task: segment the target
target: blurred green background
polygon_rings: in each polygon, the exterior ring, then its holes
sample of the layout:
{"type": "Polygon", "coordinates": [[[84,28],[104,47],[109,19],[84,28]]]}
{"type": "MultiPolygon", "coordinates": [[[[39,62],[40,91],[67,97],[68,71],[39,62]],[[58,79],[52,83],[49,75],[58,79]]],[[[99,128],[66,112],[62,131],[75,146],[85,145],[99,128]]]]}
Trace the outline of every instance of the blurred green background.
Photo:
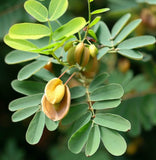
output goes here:
{"type": "MultiPolygon", "coordinates": [[[[0,2],[0,47],[1,45],[0,54],[0,105],[1,109],[0,116],[0,160],[52,160],[84,160],[88,159],[93,160],[148,160],[146,159],[155,160],[156,158],[156,129],[155,125],[150,125],[147,119],[146,124],[151,127],[145,127],[138,132],[137,134],[132,136],[126,135],[128,145],[128,149],[126,154],[120,157],[113,157],[106,152],[102,146],[97,153],[92,157],[86,158],[84,154],[74,155],[67,148],[68,127],[61,126],[56,132],[50,132],[45,129],[41,140],[38,145],[32,146],[25,142],[25,133],[29,123],[30,119],[17,123],[11,123],[11,113],[8,109],[8,105],[10,101],[21,96],[21,95],[13,91],[10,84],[12,80],[16,79],[16,75],[21,67],[20,65],[8,65],[4,63],[4,58],[8,52],[13,50],[3,43],[3,38],[12,24],[19,22],[30,22],[35,20],[26,13],[23,7],[24,0],[6,0],[0,2]]],[[[142,19],[142,23],[132,35],[141,35],[148,34],[156,36],[156,0],[152,0],[147,3],[141,3],[145,0],[94,0],[91,7],[92,10],[107,7],[111,9],[108,13],[102,14],[102,19],[106,22],[110,29],[115,22],[124,14],[128,12],[132,14],[132,19],[140,18],[142,19]]],[[[129,69],[133,70],[135,75],[140,74],[140,73],[148,77],[148,81],[152,82],[155,87],[156,69],[156,48],[154,45],[146,48],[142,51],[147,54],[146,57],[148,61],[144,62],[140,62],[128,61],[132,65],[129,69]]],[[[74,16],[82,16],[87,19],[87,0],[69,0],[69,9],[65,15],[61,18],[61,22],[64,23],[74,16]]],[[[40,1],[47,6],[50,0],[40,1]]],[[[152,105],[156,108],[156,101],[153,101],[152,105]]],[[[156,99],[155,94],[154,97],[156,99]]]]}

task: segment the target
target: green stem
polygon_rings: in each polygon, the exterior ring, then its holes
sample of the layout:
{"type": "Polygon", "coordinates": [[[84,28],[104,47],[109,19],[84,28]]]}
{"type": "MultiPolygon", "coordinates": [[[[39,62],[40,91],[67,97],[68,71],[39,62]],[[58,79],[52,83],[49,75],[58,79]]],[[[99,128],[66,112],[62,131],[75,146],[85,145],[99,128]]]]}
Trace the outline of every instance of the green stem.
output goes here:
{"type": "Polygon", "coordinates": [[[88,87],[86,87],[86,91],[89,105],[89,109],[92,113],[92,117],[95,118],[95,114],[94,111],[92,104],[92,100],[91,102],[90,95],[88,89],[88,87]]]}
{"type": "Polygon", "coordinates": [[[59,20],[55,20],[55,21],[59,26],[63,26],[62,25],[59,20]]]}
{"type": "Polygon", "coordinates": [[[52,27],[49,20],[48,19],[48,24],[51,31],[51,33],[49,39],[49,45],[51,43],[52,39],[53,32],[52,27]]]}
{"type": "Polygon", "coordinates": [[[91,11],[90,2],[91,1],[87,0],[88,4],[88,23],[85,35],[83,41],[87,38],[89,27],[91,20],[91,11]]]}

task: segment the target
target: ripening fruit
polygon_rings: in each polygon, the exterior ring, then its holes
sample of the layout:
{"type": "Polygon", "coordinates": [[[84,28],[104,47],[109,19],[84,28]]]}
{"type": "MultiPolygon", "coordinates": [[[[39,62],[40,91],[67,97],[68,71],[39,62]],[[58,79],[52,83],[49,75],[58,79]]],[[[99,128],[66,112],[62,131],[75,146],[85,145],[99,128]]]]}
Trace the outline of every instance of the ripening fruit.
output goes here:
{"type": "Polygon", "coordinates": [[[83,67],[87,65],[90,57],[89,49],[86,47],[85,46],[83,42],[82,42],[78,44],[75,49],[75,59],[76,63],[77,63],[81,66],[83,67]]]}
{"type": "Polygon", "coordinates": [[[78,64],[82,63],[81,62],[81,58],[84,50],[84,46],[85,47],[83,42],[82,42],[78,44],[75,49],[75,59],[78,64]]]}
{"type": "Polygon", "coordinates": [[[65,90],[63,99],[59,102],[61,103],[54,104],[50,103],[47,98],[46,93],[45,96],[44,94],[41,102],[42,104],[42,109],[44,113],[45,113],[47,117],[54,121],[57,121],[63,119],[68,112],[69,111],[71,98],[70,92],[68,86],[65,85],[65,90]]]}
{"type": "Polygon", "coordinates": [[[99,64],[97,58],[97,57],[92,58],[91,56],[89,60],[89,61],[85,68],[85,71],[82,73],[88,78],[93,78],[96,74],[97,73],[99,68],[99,64]]]}
{"type": "Polygon", "coordinates": [[[71,42],[67,42],[64,47],[65,52],[67,52],[73,45],[73,41],[69,41],[71,42]]]}
{"type": "Polygon", "coordinates": [[[64,96],[65,92],[65,87],[62,81],[58,78],[53,78],[55,79],[50,80],[47,84],[45,88],[45,95],[48,101],[52,104],[56,104],[61,102],[64,96]]]}
{"type": "Polygon", "coordinates": [[[92,44],[89,46],[89,50],[90,54],[93,58],[97,55],[98,51],[98,50],[94,44],[92,44]]]}
{"type": "Polygon", "coordinates": [[[52,72],[52,62],[48,62],[44,67],[45,69],[51,72],[52,72]]]}
{"type": "Polygon", "coordinates": [[[69,49],[68,52],[67,57],[67,61],[69,64],[70,65],[74,65],[76,63],[75,60],[75,47],[73,47],[69,49]]]}

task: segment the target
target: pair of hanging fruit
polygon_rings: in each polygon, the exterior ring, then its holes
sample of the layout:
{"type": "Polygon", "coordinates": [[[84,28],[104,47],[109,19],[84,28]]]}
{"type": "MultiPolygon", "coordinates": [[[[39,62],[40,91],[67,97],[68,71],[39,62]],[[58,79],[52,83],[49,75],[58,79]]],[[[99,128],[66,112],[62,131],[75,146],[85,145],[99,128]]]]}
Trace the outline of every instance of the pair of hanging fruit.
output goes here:
{"type": "Polygon", "coordinates": [[[70,91],[67,85],[63,84],[63,82],[58,78],[54,78],[48,82],[45,88],[45,94],[43,95],[42,102],[42,109],[44,113],[45,113],[47,117],[54,121],[56,121],[60,120],[65,117],[69,110],[71,98],[70,93],[70,91]]]}
{"type": "Polygon", "coordinates": [[[90,59],[96,57],[98,51],[94,44],[90,45],[85,44],[82,42],[80,42],[80,43],[75,46],[74,47],[71,43],[69,44],[68,42],[66,46],[65,44],[65,51],[68,51],[67,58],[67,62],[68,60],[69,65],[73,65],[77,63],[78,64],[83,67],[84,67],[88,64],[90,59]]]}

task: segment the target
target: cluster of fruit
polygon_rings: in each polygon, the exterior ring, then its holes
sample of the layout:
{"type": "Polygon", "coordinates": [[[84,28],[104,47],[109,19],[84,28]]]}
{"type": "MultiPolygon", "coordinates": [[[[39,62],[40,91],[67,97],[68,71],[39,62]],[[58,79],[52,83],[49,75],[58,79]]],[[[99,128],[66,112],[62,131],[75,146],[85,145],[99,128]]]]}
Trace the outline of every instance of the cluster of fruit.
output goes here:
{"type": "Polygon", "coordinates": [[[76,45],[75,46],[73,42],[69,42],[64,46],[64,50],[67,51],[68,51],[67,57],[67,61],[71,66],[76,64],[80,65],[83,69],[83,73],[84,73],[86,77],[91,78],[95,75],[98,69],[98,63],[96,55],[97,55],[98,51],[97,47],[93,44],[89,45],[82,42],[81,42],[76,45]]]}

